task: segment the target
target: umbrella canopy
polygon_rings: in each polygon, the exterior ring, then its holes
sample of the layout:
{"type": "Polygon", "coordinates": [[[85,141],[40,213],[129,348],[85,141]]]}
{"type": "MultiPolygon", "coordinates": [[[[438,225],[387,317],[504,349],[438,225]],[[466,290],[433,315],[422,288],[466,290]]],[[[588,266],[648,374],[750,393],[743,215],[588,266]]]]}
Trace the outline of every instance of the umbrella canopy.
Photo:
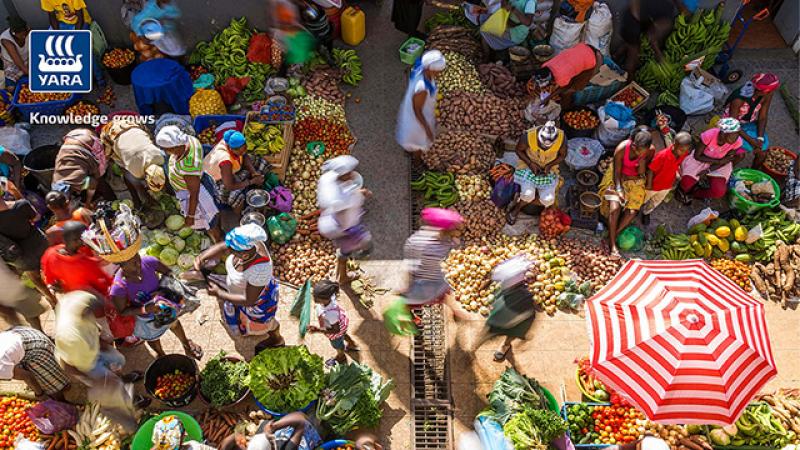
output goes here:
{"type": "Polygon", "coordinates": [[[649,419],[662,423],[729,424],[734,422],[751,399],[776,373],[761,302],[751,297],[731,281],[701,260],[675,261],[652,261],[632,260],[625,264],[613,280],[585,304],[591,343],[590,362],[597,377],[646,414],[649,419]]]}

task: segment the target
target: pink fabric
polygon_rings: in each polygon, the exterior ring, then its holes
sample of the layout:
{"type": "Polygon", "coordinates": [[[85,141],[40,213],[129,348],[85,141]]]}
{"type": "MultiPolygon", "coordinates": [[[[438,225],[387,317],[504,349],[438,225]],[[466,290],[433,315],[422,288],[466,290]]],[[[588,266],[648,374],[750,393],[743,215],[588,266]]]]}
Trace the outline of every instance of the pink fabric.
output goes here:
{"type": "Polygon", "coordinates": [[[597,63],[597,58],[593,49],[588,45],[584,43],[579,43],[574,46],[564,50],[560,53],[542,65],[542,67],[549,68],[553,76],[554,80],[559,87],[565,87],[570,84],[571,80],[580,73],[590,69],[594,68],[597,63]]]}
{"type": "Polygon", "coordinates": [[[455,228],[463,222],[463,218],[457,211],[441,208],[424,208],[421,213],[421,220],[428,225],[445,230],[455,228]]]}
{"type": "Polygon", "coordinates": [[[630,152],[632,145],[632,140],[628,140],[623,157],[622,161],[622,165],[621,174],[626,177],[635,177],[639,175],[638,169],[639,163],[645,155],[643,154],[634,160],[630,159],[630,152]]]}
{"type": "MultiPolygon", "coordinates": [[[[710,187],[707,189],[696,190],[691,193],[692,197],[700,199],[710,198],[709,199],[721,198],[727,193],[727,182],[725,179],[717,177],[710,177],[709,180],[710,187]]],[[[680,187],[684,192],[688,192],[697,184],[697,179],[687,176],[683,176],[680,181],[680,187]]]]}
{"type": "MultiPolygon", "coordinates": [[[[703,154],[710,158],[721,159],[732,150],[742,151],[742,139],[738,138],[733,144],[718,145],[717,141],[720,130],[717,128],[712,128],[701,134],[701,140],[707,146],[703,154]]],[[[698,180],[699,174],[709,168],[710,164],[698,161],[694,158],[693,153],[689,153],[681,165],[681,173],[682,177],[690,177],[698,180]]],[[[725,180],[729,179],[733,169],[732,163],[730,163],[708,173],[709,177],[719,177],[725,180]]]]}
{"type": "Polygon", "coordinates": [[[775,90],[781,85],[777,76],[771,73],[759,73],[754,75],[751,81],[752,81],[756,89],[762,92],[767,93],[773,92],[775,90]]]}

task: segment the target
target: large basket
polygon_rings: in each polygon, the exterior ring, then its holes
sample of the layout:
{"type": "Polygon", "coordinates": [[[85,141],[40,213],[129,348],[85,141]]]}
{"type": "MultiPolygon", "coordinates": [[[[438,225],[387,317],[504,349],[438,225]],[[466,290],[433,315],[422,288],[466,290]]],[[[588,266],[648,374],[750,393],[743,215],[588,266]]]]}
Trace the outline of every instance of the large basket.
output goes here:
{"type": "Polygon", "coordinates": [[[757,170],[742,168],[734,171],[729,180],[728,195],[729,206],[734,209],[743,214],[751,214],[761,209],[768,208],[776,208],[780,203],[781,194],[779,185],[773,178],[763,172],[757,170]],[[734,188],[735,182],[739,180],[746,180],[755,182],[759,182],[769,180],[774,188],[775,196],[770,202],[764,203],[760,203],[749,200],[740,195],[734,188]]]}
{"type": "Polygon", "coordinates": [[[105,254],[101,254],[98,256],[111,263],[118,264],[132,259],[139,251],[142,245],[142,236],[140,232],[134,242],[126,248],[120,250],[117,246],[114,240],[109,233],[104,220],[99,220],[98,222],[105,238],[110,246],[115,250],[113,253],[105,254]]]}
{"type": "MultiPolygon", "coordinates": [[[[198,391],[200,399],[211,407],[222,410],[235,407],[243,402],[251,393],[249,386],[245,386],[242,395],[236,400],[230,403],[224,405],[214,406],[209,398],[205,396],[200,387],[201,383],[198,384],[198,391]]],[[[235,355],[225,355],[223,359],[228,361],[246,363],[246,361],[240,357],[235,355]]],[[[202,370],[198,378],[202,381],[202,370]]]]}
{"type": "Polygon", "coordinates": [[[23,85],[28,85],[28,77],[22,77],[17,83],[12,102],[12,106],[18,110],[24,121],[29,122],[31,114],[36,113],[43,115],[61,115],[65,109],[77,101],[80,96],[79,94],[72,94],[68,99],[61,101],[55,101],[39,103],[19,103],[19,95],[23,85]]]}

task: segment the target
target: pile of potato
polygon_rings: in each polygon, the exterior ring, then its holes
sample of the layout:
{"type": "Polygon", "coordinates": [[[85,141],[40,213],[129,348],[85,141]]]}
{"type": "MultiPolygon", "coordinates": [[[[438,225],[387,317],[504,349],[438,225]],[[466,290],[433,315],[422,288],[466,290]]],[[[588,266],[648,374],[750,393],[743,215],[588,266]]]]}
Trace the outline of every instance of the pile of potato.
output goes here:
{"type": "Polygon", "coordinates": [[[646,420],[637,420],[637,425],[643,426],[647,434],[661,438],[669,444],[671,448],[677,448],[680,444],[681,439],[688,438],[689,434],[685,426],[679,425],[668,425],[660,424],[646,420]]]}
{"type": "Polygon", "coordinates": [[[500,63],[489,63],[478,66],[478,72],[480,80],[486,88],[499,98],[504,98],[523,97],[526,93],[523,84],[518,82],[510,70],[500,63]]]}
{"type": "Polygon", "coordinates": [[[478,73],[474,65],[469,62],[466,57],[458,53],[450,51],[443,52],[447,62],[445,70],[441,73],[437,79],[437,84],[441,93],[454,92],[467,92],[481,94],[484,92],[484,88],[478,76],[478,73]]]}
{"type": "Polygon", "coordinates": [[[459,198],[465,201],[472,201],[488,199],[490,198],[492,189],[489,183],[485,177],[481,175],[460,175],[456,177],[455,183],[459,198]]]}
{"type": "Polygon", "coordinates": [[[346,95],[339,85],[339,82],[341,78],[338,69],[328,68],[318,68],[311,73],[305,80],[303,84],[309,96],[316,96],[338,104],[344,104],[346,99],[346,95]]]}
{"type": "Polygon", "coordinates": [[[323,97],[314,95],[308,95],[301,98],[296,98],[294,102],[297,114],[297,121],[312,117],[324,117],[328,120],[340,123],[346,123],[346,114],[342,103],[337,103],[323,97]]]}
{"type": "Polygon", "coordinates": [[[782,241],[778,241],[772,262],[766,265],[757,262],[753,265],[750,274],[750,278],[756,291],[768,300],[780,302],[784,308],[788,308],[790,300],[800,296],[800,282],[798,282],[797,272],[800,268],[800,242],[793,245],[788,245],[782,241]]]}
{"type": "Polygon", "coordinates": [[[293,196],[293,214],[297,216],[305,215],[316,210],[316,195],[317,181],[321,174],[321,167],[324,160],[322,157],[314,157],[306,152],[305,147],[297,143],[292,150],[291,161],[289,164],[286,177],[286,185],[291,189],[293,196]]]}
{"type": "Polygon", "coordinates": [[[430,170],[451,172],[460,175],[484,173],[490,169],[495,159],[495,153],[491,144],[479,134],[466,131],[446,131],[437,135],[433,144],[429,150],[422,153],[422,160],[430,170]]]}
{"type": "Polygon", "coordinates": [[[625,260],[617,256],[613,256],[603,247],[583,240],[567,239],[559,239],[558,244],[563,251],[567,263],[581,283],[586,281],[590,282],[593,294],[606,285],[618,272],[625,260]]]}
{"type": "Polygon", "coordinates": [[[464,218],[464,222],[462,232],[462,238],[466,241],[470,242],[485,236],[492,235],[499,232],[506,223],[504,212],[497,207],[491,200],[485,199],[486,200],[468,201],[460,201],[453,206],[464,218]]]}
{"type": "Polygon", "coordinates": [[[301,286],[308,278],[315,282],[332,275],[336,263],[335,248],[329,240],[313,241],[301,239],[296,235],[291,241],[281,246],[272,246],[272,254],[276,259],[276,264],[274,265],[275,275],[279,280],[287,282],[296,286],[301,286]]]}
{"type": "Polygon", "coordinates": [[[439,124],[444,128],[452,130],[469,130],[479,133],[499,136],[506,138],[518,139],[522,132],[528,129],[529,125],[524,118],[524,111],[526,104],[523,99],[503,99],[488,93],[481,95],[469,93],[450,93],[442,98],[439,102],[439,124]]]}
{"type": "Polygon", "coordinates": [[[469,61],[476,62],[482,59],[482,50],[481,45],[474,34],[468,29],[460,26],[442,25],[437,27],[429,33],[426,43],[426,50],[437,49],[443,52],[448,51],[457,52],[465,56],[469,61]]]}

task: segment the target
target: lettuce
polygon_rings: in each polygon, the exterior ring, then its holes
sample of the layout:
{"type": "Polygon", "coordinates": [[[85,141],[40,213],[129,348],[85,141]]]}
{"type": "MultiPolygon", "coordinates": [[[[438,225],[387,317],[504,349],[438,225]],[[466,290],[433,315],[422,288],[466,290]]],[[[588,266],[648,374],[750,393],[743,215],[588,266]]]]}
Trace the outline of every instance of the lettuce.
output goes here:
{"type": "Polygon", "coordinates": [[[384,381],[382,377],[374,372],[367,366],[356,363],[336,365],[326,376],[326,386],[323,390],[317,408],[317,417],[328,425],[338,435],[343,435],[355,428],[373,428],[378,426],[382,416],[382,404],[388,397],[395,384],[392,380],[384,381]]]}
{"type": "Polygon", "coordinates": [[[324,365],[323,360],[320,356],[311,354],[305,346],[289,346],[285,347],[264,349],[250,361],[250,387],[255,398],[266,408],[271,411],[286,413],[299,410],[318,398],[324,384],[324,365]]]}

